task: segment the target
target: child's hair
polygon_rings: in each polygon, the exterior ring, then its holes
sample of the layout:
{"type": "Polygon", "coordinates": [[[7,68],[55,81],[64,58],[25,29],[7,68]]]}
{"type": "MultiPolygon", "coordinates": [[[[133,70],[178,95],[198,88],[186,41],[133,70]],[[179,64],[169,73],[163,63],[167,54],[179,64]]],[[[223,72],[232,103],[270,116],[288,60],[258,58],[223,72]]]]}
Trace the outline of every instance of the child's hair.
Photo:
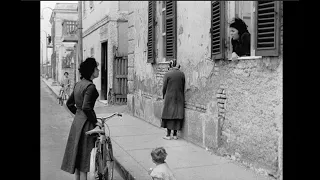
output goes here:
{"type": "Polygon", "coordinates": [[[167,156],[166,150],[162,147],[158,147],[158,148],[153,149],[151,153],[151,156],[154,162],[159,163],[164,163],[167,156]]]}

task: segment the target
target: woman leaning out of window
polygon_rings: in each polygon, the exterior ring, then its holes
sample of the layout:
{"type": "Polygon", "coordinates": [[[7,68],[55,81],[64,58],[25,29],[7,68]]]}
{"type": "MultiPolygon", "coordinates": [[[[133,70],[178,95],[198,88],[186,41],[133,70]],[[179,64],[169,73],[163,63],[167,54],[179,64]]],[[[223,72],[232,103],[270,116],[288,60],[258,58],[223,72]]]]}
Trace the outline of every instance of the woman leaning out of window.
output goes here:
{"type": "Polygon", "coordinates": [[[231,57],[233,61],[239,57],[246,56],[250,56],[250,34],[247,28],[248,27],[243,20],[239,18],[235,18],[233,22],[230,25],[231,42],[232,46],[232,55],[231,57]]]}

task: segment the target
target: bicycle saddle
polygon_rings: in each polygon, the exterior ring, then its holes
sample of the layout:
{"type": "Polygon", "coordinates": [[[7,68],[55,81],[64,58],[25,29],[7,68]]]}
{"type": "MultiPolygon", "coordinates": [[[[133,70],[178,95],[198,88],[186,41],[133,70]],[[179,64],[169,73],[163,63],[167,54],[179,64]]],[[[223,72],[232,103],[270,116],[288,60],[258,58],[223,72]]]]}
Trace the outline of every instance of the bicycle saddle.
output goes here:
{"type": "Polygon", "coordinates": [[[105,132],[97,126],[95,128],[91,130],[86,132],[87,135],[95,134],[99,134],[99,133],[103,134],[105,132]]]}

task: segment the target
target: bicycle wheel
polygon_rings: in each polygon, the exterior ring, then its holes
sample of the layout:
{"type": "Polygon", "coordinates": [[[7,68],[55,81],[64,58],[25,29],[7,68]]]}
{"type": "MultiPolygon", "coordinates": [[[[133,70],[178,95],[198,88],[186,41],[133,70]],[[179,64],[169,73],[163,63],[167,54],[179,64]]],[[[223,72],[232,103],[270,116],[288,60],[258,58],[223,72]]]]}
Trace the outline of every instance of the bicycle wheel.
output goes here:
{"type": "Polygon", "coordinates": [[[105,180],[105,165],[106,165],[103,154],[104,154],[104,147],[103,145],[99,143],[98,149],[96,155],[96,171],[95,169],[96,175],[96,179],[101,180],[105,180]]]}
{"type": "Polygon", "coordinates": [[[113,180],[113,176],[114,164],[113,154],[112,145],[110,137],[108,137],[106,138],[105,151],[106,163],[105,172],[105,176],[106,180],[113,180]]]}
{"type": "Polygon", "coordinates": [[[88,173],[87,174],[87,179],[90,180],[96,180],[97,171],[96,168],[97,170],[96,165],[96,156],[97,148],[93,148],[90,155],[90,169],[88,173]]]}

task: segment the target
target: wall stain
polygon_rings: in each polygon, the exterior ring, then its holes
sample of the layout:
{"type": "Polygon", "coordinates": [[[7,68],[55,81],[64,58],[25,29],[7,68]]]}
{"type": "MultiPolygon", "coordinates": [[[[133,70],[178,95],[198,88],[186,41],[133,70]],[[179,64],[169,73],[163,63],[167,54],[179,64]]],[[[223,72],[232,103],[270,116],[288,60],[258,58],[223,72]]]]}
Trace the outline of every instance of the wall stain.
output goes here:
{"type": "Polygon", "coordinates": [[[179,35],[183,34],[183,29],[182,25],[180,25],[179,30],[178,36],[179,35]]]}

